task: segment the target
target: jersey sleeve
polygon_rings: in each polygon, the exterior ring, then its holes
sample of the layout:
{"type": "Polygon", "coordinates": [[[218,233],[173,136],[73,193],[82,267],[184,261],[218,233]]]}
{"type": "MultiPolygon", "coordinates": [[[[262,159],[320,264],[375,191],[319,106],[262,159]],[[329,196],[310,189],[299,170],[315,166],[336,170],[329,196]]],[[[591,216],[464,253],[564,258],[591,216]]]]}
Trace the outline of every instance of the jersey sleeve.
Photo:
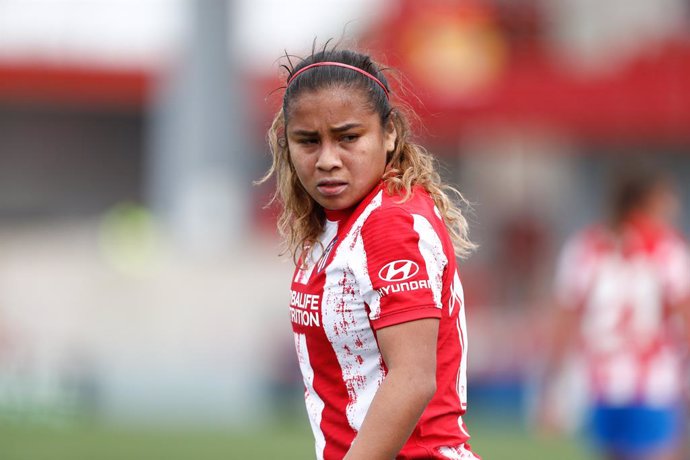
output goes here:
{"type": "Polygon", "coordinates": [[[667,302],[673,305],[686,301],[690,296],[690,252],[686,243],[682,238],[672,238],[663,246],[661,268],[664,281],[664,288],[667,302]]]}
{"type": "Polygon", "coordinates": [[[369,316],[372,324],[375,329],[424,318],[441,318],[441,295],[444,273],[448,261],[445,254],[442,242],[429,219],[421,215],[410,213],[399,207],[391,207],[378,210],[371,215],[362,228],[362,237],[366,255],[368,275],[371,283],[369,292],[363,293],[369,307],[369,316]]]}

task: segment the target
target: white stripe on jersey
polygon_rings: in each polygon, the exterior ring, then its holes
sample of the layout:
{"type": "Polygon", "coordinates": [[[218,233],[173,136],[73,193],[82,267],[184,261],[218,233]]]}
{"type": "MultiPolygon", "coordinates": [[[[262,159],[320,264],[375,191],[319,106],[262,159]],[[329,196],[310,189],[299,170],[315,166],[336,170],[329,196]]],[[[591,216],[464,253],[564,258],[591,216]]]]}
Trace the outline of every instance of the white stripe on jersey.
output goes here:
{"type": "Polygon", "coordinates": [[[348,423],[354,430],[359,431],[367,411],[384,377],[382,359],[364,304],[362,293],[374,291],[368,272],[367,260],[361,233],[361,229],[368,216],[382,203],[382,192],[379,192],[359,216],[337,248],[332,261],[326,268],[326,279],[324,284],[322,317],[323,321],[323,329],[333,348],[342,372],[343,381],[347,388],[349,400],[346,409],[348,423]]]}
{"type": "Polygon", "coordinates": [[[465,449],[464,444],[456,447],[442,447],[438,450],[440,454],[449,459],[454,460],[477,460],[478,458],[472,452],[465,449]]]}
{"type": "Polygon", "coordinates": [[[647,401],[650,405],[660,407],[672,405],[677,403],[678,399],[677,395],[683,394],[684,390],[684,377],[681,370],[684,366],[680,363],[681,357],[672,350],[667,348],[660,352],[658,358],[649,363],[649,370],[646,375],[645,384],[644,384],[647,389],[647,401]]]}
{"type": "MultiPolygon", "coordinates": [[[[457,270],[454,274],[453,282],[451,286],[451,297],[450,301],[449,314],[452,313],[452,307],[457,304],[459,309],[458,311],[457,324],[458,333],[461,347],[462,347],[461,356],[457,379],[457,390],[462,409],[466,409],[467,403],[467,371],[468,349],[467,331],[465,310],[464,303],[464,291],[457,270]]],[[[459,422],[461,430],[464,431],[461,420],[459,422]]]]}
{"type": "Polygon", "coordinates": [[[325,405],[314,389],[313,385],[314,379],[314,372],[310,363],[305,334],[295,334],[294,337],[298,358],[305,386],[305,396],[306,406],[312,430],[315,437],[316,460],[322,460],[325,446],[325,437],[320,427],[322,416],[322,412],[325,405]]]}
{"type": "Polygon", "coordinates": [[[423,216],[416,214],[412,214],[414,221],[413,229],[419,234],[419,250],[425,262],[430,285],[437,308],[442,308],[443,271],[447,264],[448,260],[444,252],[442,243],[430,222],[423,216]]]}
{"type": "MultiPolygon", "coordinates": [[[[462,416],[459,416],[457,420],[458,425],[461,433],[468,437],[469,438],[470,436],[466,429],[463,421],[462,416]]],[[[465,410],[466,408],[466,403],[463,403],[463,405],[462,409],[465,410]]]]}

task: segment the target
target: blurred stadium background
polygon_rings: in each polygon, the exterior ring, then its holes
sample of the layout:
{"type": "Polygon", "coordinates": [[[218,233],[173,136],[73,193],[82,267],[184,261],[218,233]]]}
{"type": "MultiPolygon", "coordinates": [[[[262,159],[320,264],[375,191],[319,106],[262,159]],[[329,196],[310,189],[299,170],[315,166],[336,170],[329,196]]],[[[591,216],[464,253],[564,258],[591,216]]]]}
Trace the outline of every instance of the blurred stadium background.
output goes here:
{"type": "MultiPolygon", "coordinates": [[[[475,205],[471,233],[482,249],[460,267],[466,291],[470,342],[470,410],[466,418],[478,452],[488,459],[592,458],[592,451],[576,436],[566,439],[539,437],[530,422],[530,408],[556,250],[569,232],[603,215],[611,175],[632,163],[664,168],[675,178],[685,204],[690,198],[690,0],[426,0],[291,0],[0,0],[0,459],[114,459],[157,458],[312,459],[312,441],[302,403],[286,305],[292,263],[280,251],[274,228],[275,210],[263,210],[271,186],[252,187],[270,161],[263,136],[281,99],[282,77],[276,60],[285,51],[299,55],[332,37],[371,52],[406,76],[408,102],[420,113],[421,141],[439,156],[446,178],[457,185],[475,205]]],[[[683,213],[682,232],[690,232],[690,213],[683,213]]]]}

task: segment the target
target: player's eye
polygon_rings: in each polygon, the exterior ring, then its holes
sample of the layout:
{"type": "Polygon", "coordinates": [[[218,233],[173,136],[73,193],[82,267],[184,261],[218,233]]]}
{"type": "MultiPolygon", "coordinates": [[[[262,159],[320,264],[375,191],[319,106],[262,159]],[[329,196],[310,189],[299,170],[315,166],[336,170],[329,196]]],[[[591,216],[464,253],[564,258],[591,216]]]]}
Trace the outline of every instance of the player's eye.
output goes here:
{"type": "Polygon", "coordinates": [[[344,142],[353,142],[357,140],[360,136],[358,134],[354,134],[350,133],[349,134],[345,134],[342,136],[341,137],[341,141],[344,142]]]}
{"type": "Polygon", "coordinates": [[[307,145],[314,145],[318,144],[319,141],[318,138],[300,138],[297,140],[298,144],[307,145]]]}

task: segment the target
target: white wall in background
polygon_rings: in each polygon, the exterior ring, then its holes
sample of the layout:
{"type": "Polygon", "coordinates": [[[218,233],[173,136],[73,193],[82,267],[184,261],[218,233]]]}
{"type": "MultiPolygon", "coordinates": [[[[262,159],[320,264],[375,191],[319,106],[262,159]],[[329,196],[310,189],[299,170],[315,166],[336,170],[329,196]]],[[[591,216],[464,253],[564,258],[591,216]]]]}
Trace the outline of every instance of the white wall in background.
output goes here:
{"type": "MultiPolygon", "coordinates": [[[[104,65],[151,65],[175,53],[185,32],[190,0],[0,0],[0,58],[12,58],[86,62],[104,65]]],[[[390,0],[239,0],[231,3],[231,19],[235,33],[234,38],[249,66],[266,69],[285,49],[295,52],[305,51],[316,37],[321,42],[331,37],[338,38],[345,32],[351,37],[383,12],[383,8],[390,0]]]]}

